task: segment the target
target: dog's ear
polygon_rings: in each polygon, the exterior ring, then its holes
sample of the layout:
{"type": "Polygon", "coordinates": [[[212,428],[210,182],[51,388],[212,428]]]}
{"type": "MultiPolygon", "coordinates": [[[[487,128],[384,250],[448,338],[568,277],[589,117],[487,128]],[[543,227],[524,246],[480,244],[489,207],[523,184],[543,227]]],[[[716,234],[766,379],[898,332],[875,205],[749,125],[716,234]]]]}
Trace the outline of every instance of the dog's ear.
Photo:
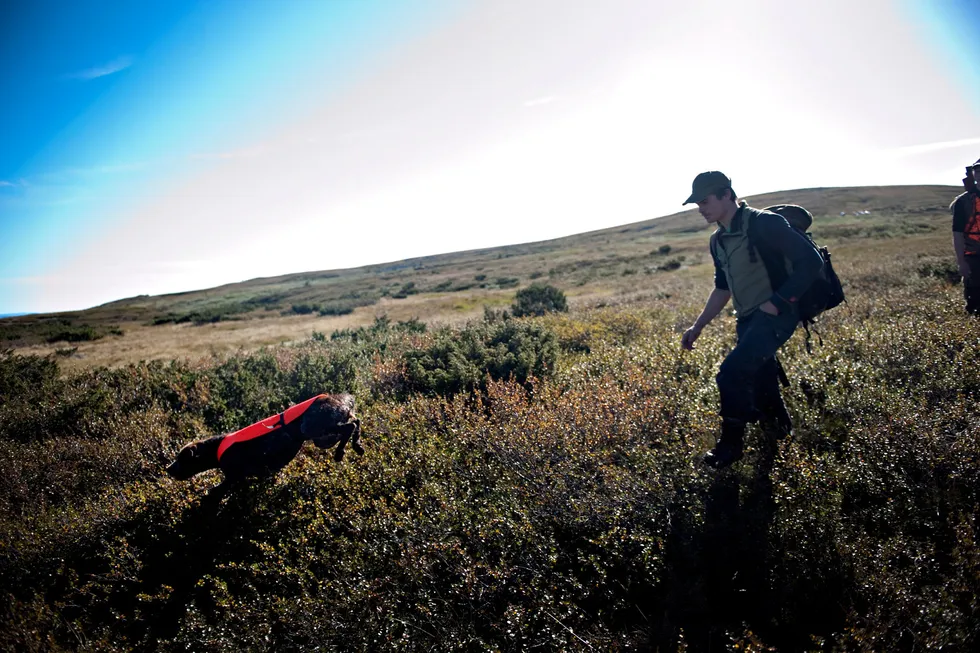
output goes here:
{"type": "Polygon", "coordinates": [[[300,426],[300,430],[303,435],[310,438],[325,434],[329,430],[336,426],[336,416],[333,409],[329,406],[317,403],[311,406],[303,416],[300,426]]]}

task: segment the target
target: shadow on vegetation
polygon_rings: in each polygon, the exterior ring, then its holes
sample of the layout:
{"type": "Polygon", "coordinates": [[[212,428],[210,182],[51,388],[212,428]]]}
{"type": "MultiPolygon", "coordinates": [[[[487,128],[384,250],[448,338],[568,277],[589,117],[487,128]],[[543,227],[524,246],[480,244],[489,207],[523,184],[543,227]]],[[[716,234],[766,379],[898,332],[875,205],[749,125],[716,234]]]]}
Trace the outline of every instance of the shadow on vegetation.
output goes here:
{"type": "MultiPolygon", "coordinates": [[[[776,576],[779,541],[774,529],[776,510],[772,474],[778,458],[780,442],[761,432],[755,454],[733,468],[712,474],[704,499],[704,523],[676,530],[669,544],[668,557],[670,587],[660,606],[649,606],[651,611],[662,609],[663,620],[651,630],[651,650],[674,651],[681,641],[691,651],[719,652],[731,651],[734,644],[747,641],[763,650],[796,651],[811,650],[814,635],[830,635],[842,627],[845,615],[840,608],[842,584],[834,583],[821,587],[795,588],[776,576]],[[786,599],[800,589],[807,596],[804,610],[787,609],[786,599]]],[[[807,579],[797,579],[798,583],[808,583],[807,579]]]]}
{"type": "Polygon", "coordinates": [[[204,611],[219,611],[210,593],[201,586],[201,581],[214,574],[221,559],[225,559],[234,548],[234,541],[249,541],[255,536],[251,497],[271,487],[273,480],[261,480],[248,485],[236,486],[234,490],[217,485],[202,496],[199,502],[190,506],[182,515],[169,537],[160,541],[161,546],[144,559],[144,568],[140,578],[144,593],[155,594],[165,588],[170,597],[158,607],[154,619],[144,624],[134,623],[130,641],[139,641],[144,634],[150,647],[158,640],[169,641],[176,638],[188,608],[197,604],[204,611]]]}

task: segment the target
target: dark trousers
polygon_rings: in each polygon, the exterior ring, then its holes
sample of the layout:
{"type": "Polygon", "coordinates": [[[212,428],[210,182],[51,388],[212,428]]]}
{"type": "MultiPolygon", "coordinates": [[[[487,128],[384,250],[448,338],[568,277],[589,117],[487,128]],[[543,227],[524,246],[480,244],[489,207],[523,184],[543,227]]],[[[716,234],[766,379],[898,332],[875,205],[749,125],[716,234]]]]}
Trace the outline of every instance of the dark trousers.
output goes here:
{"type": "Polygon", "coordinates": [[[963,280],[964,284],[964,297],[966,301],[966,312],[976,315],[980,315],[980,254],[966,256],[967,263],[971,271],[971,275],[963,280]]]}
{"type": "Polygon", "coordinates": [[[792,335],[798,323],[796,314],[790,312],[773,316],[758,310],[737,322],[737,344],[724,360],[716,377],[721,399],[721,416],[747,422],[763,420],[789,418],[780,393],[776,352],[792,335]]]}

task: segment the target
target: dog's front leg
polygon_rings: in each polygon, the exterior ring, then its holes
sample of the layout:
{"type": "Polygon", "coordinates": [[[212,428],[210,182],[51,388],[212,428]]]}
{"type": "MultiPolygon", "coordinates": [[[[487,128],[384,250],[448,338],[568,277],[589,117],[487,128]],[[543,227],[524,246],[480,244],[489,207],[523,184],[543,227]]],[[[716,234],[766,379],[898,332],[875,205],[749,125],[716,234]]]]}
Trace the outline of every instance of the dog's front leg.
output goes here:
{"type": "Polygon", "coordinates": [[[355,426],[353,433],[350,440],[350,444],[354,451],[360,455],[364,455],[364,450],[360,443],[361,428],[360,427],[360,419],[355,419],[351,421],[355,426]]]}
{"type": "Polygon", "coordinates": [[[236,481],[225,478],[222,482],[210,489],[205,495],[202,500],[202,504],[215,505],[221,502],[234,488],[237,484],[236,481]]]}
{"type": "MultiPolygon", "coordinates": [[[[344,456],[346,445],[350,442],[353,435],[358,431],[359,425],[357,420],[341,425],[339,443],[334,455],[335,462],[341,462],[344,456]]],[[[356,445],[355,450],[360,449],[360,445],[356,445]]]]}

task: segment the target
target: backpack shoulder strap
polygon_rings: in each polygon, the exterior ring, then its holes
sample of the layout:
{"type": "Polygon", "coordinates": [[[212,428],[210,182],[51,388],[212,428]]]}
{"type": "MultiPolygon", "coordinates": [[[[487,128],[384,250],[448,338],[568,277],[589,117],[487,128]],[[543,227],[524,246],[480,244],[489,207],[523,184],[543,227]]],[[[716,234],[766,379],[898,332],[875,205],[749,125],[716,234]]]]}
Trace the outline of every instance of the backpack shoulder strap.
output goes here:
{"type": "Polygon", "coordinates": [[[754,223],[754,217],[762,212],[749,206],[743,202],[742,205],[742,225],[747,243],[750,259],[753,263],[757,261],[758,257],[758,247],[752,235],[751,228],[754,223]]]}
{"type": "Polygon", "coordinates": [[[742,225],[749,243],[749,246],[755,249],[756,246],[751,233],[750,228],[754,221],[755,216],[762,212],[751,207],[746,204],[742,204],[742,225]]]}
{"type": "Polygon", "coordinates": [[[949,207],[951,211],[955,210],[958,203],[962,201],[967,201],[966,198],[972,193],[964,192],[956,197],[951,203],[949,207]]]}

